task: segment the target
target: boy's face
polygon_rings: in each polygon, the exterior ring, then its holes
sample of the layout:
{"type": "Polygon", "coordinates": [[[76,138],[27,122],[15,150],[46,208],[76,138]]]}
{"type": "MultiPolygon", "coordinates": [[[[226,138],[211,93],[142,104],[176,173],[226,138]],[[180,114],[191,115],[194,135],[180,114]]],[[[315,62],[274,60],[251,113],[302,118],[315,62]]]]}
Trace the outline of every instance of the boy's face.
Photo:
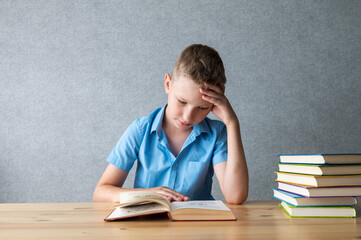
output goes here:
{"type": "Polygon", "coordinates": [[[176,79],[172,79],[168,73],[165,78],[165,90],[168,95],[168,105],[166,109],[165,116],[165,120],[167,125],[178,130],[187,131],[191,130],[193,126],[200,122],[208,115],[212,108],[213,104],[209,102],[202,99],[202,95],[199,90],[201,86],[197,85],[193,80],[183,76],[179,74],[175,75],[176,79]]]}

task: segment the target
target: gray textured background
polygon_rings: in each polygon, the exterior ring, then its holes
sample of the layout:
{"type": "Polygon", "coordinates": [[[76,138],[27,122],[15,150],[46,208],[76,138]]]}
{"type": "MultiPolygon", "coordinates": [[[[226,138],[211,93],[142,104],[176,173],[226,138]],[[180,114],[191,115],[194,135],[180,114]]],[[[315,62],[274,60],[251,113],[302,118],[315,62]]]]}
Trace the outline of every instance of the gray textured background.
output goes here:
{"type": "MultiPolygon", "coordinates": [[[[147,1],[26,1],[2,0],[0,7],[0,202],[44,202],[91,201],[94,188],[107,164],[105,160],[124,130],[135,118],[146,115],[166,103],[163,82],[165,73],[170,72],[180,52],[188,45],[194,43],[208,44],[218,50],[224,62],[228,81],[226,92],[240,120],[243,141],[250,174],[250,199],[270,199],[275,176],[277,153],[328,153],[361,152],[361,109],[361,1],[147,1]]],[[[215,184],[214,197],[222,199],[219,189],[215,184]]],[[[132,186],[131,175],[125,186],[132,186]]]]}

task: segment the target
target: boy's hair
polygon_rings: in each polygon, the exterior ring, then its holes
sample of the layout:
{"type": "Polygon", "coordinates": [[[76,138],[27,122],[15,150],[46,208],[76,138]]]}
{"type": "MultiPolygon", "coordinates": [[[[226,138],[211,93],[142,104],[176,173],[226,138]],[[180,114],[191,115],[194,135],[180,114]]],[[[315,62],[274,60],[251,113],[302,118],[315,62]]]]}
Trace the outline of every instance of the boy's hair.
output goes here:
{"type": "Polygon", "coordinates": [[[226,83],[226,79],[225,72],[222,60],[216,50],[208,46],[199,44],[194,44],[189,46],[183,50],[174,66],[172,76],[179,75],[185,76],[190,78],[198,84],[200,85],[205,82],[214,85],[220,86],[226,83]]]}

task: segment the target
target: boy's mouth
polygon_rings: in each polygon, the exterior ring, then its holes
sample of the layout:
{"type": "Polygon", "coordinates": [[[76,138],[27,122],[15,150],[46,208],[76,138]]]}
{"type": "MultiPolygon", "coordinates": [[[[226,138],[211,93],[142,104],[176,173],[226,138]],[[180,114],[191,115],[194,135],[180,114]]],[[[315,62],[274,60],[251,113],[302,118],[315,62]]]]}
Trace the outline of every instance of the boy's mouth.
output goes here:
{"type": "Polygon", "coordinates": [[[185,123],[178,119],[179,122],[181,126],[183,126],[188,127],[193,125],[191,124],[185,123]]]}

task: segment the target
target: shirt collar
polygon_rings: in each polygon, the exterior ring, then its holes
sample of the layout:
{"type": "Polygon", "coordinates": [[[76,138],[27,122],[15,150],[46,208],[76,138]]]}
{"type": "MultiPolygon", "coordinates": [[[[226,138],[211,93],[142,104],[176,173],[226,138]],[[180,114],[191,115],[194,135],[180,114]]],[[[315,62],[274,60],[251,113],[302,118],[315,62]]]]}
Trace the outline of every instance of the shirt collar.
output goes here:
{"type": "Polygon", "coordinates": [[[206,118],[202,120],[201,122],[196,125],[193,126],[193,131],[195,135],[196,136],[200,135],[203,132],[207,133],[211,133],[211,131],[208,124],[207,123],[206,119],[208,118],[206,116],[206,118]]]}
{"type": "Polygon", "coordinates": [[[159,138],[162,128],[162,123],[165,110],[165,109],[167,105],[166,105],[160,109],[156,115],[153,121],[151,128],[151,132],[152,134],[155,130],[159,138]]]}
{"type": "MultiPolygon", "coordinates": [[[[167,103],[165,106],[160,109],[160,110],[156,115],[152,124],[151,131],[151,133],[155,131],[159,138],[162,128],[162,123],[166,107],[167,107],[167,103]]],[[[203,132],[207,133],[211,133],[211,131],[207,123],[206,119],[208,119],[207,117],[204,119],[199,123],[193,126],[193,130],[192,131],[195,136],[197,136],[201,134],[203,132]]]]}

